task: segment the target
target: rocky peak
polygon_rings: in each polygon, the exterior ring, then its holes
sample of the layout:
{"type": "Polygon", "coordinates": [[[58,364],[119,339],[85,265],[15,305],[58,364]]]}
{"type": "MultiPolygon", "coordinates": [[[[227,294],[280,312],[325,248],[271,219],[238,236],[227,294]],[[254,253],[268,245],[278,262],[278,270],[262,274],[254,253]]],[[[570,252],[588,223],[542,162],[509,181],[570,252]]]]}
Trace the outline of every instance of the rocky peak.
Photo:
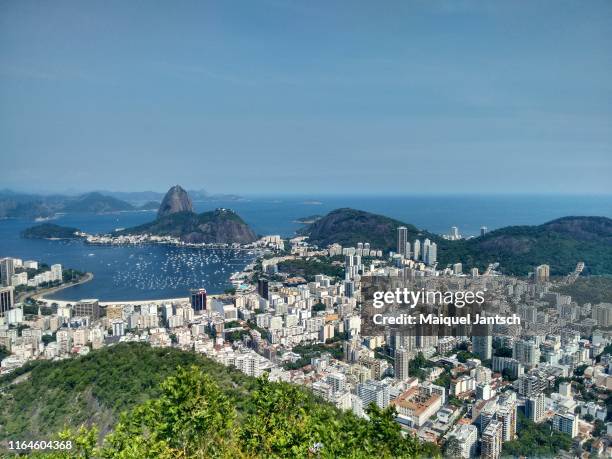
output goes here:
{"type": "Polygon", "coordinates": [[[193,206],[188,194],[181,186],[175,184],[166,194],[159,208],[157,216],[160,218],[172,214],[180,212],[193,212],[193,206]]]}

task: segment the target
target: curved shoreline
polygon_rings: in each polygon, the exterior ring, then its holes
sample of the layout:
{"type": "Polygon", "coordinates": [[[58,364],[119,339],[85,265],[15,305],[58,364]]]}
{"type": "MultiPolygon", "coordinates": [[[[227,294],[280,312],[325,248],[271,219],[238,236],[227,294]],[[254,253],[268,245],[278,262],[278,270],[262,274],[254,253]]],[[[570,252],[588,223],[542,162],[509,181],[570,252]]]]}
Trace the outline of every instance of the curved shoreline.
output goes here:
{"type": "Polygon", "coordinates": [[[62,290],[79,285],[86,283],[92,280],[94,277],[93,273],[87,272],[83,278],[76,282],[63,284],[59,286],[48,289],[38,292],[34,292],[31,294],[25,296],[22,301],[24,301],[29,298],[31,298],[37,301],[55,301],[51,299],[44,298],[45,295],[48,295],[56,292],[62,290]]]}

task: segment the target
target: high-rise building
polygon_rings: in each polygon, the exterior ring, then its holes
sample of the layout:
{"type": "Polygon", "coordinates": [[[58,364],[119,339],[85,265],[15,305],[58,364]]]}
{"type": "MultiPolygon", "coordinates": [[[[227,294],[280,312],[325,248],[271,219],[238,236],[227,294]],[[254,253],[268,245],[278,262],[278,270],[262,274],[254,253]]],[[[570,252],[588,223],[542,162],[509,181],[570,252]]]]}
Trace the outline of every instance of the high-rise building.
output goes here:
{"type": "Polygon", "coordinates": [[[429,264],[430,247],[431,243],[429,239],[428,238],[424,240],[422,247],[422,261],[426,263],[427,264],[429,264]]]}
{"type": "Polygon", "coordinates": [[[319,340],[324,343],[329,339],[333,338],[335,333],[334,326],[331,324],[326,324],[321,327],[319,331],[319,340]]]}
{"type": "Polygon", "coordinates": [[[27,272],[19,272],[21,273],[14,274],[11,278],[11,284],[14,288],[15,287],[22,285],[26,285],[28,282],[28,277],[27,272]]]}
{"type": "Polygon", "coordinates": [[[376,404],[379,408],[383,409],[387,407],[390,401],[389,386],[383,382],[370,380],[357,385],[357,395],[362,401],[363,408],[365,409],[372,403],[376,404]]]}
{"type": "Polygon", "coordinates": [[[15,273],[14,260],[13,258],[4,258],[0,260],[0,286],[10,286],[12,277],[15,273]]]}
{"type": "Polygon", "coordinates": [[[481,383],[483,384],[478,384],[476,387],[476,399],[479,400],[488,400],[492,398],[492,390],[490,384],[486,383],[481,383]]]}
{"type": "Polygon", "coordinates": [[[407,254],[407,228],[403,226],[399,227],[398,228],[397,233],[398,231],[397,252],[398,254],[404,257],[406,257],[410,254],[407,254]]]}
{"type": "Polygon", "coordinates": [[[432,243],[429,247],[428,254],[427,264],[431,266],[435,265],[437,261],[437,245],[436,243],[432,243]]]}
{"type": "Polygon", "coordinates": [[[545,408],[545,395],[541,392],[525,399],[525,413],[528,418],[535,423],[538,423],[544,420],[545,408]]]}
{"type": "Polygon", "coordinates": [[[359,267],[358,266],[361,262],[361,257],[354,255],[345,255],[345,279],[349,280],[355,276],[358,272],[359,267]]]}
{"type": "Polygon", "coordinates": [[[409,366],[411,354],[410,351],[402,347],[395,350],[395,364],[394,368],[395,372],[395,379],[402,381],[408,379],[409,375],[409,366]]]}
{"type": "Polygon", "coordinates": [[[263,298],[267,300],[269,299],[269,281],[266,279],[259,279],[258,282],[258,294],[263,298]]]}
{"type": "Polygon", "coordinates": [[[486,235],[488,231],[488,228],[486,226],[482,226],[480,229],[480,236],[482,237],[486,235]]]}
{"type": "Polygon", "coordinates": [[[502,448],[502,436],[503,426],[501,422],[496,420],[491,420],[482,433],[481,458],[484,459],[498,459],[500,456],[502,448]]]}
{"type": "Polygon", "coordinates": [[[199,312],[207,310],[207,291],[202,288],[196,289],[190,291],[191,302],[191,306],[195,312],[199,312]]]}
{"type": "Polygon", "coordinates": [[[476,456],[476,451],[478,435],[478,430],[476,426],[472,424],[457,424],[450,433],[449,440],[453,437],[458,441],[452,443],[452,450],[448,451],[450,456],[459,458],[468,459],[472,458],[476,456]]]}
{"type": "Polygon", "coordinates": [[[355,286],[353,281],[347,280],[344,283],[344,293],[346,297],[351,298],[353,297],[355,290],[355,286]]]}
{"type": "Polygon", "coordinates": [[[517,360],[521,363],[527,368],[532,368],[536,367],[539,363],[541,354],[539,346],[535,342],[526,340],[519,340],[515,342],[513,352],[513,358],[517,360]]]}
{"type": "Polygon", "coordinates": [[[84,299],[74,304],[74,317],[88,317],[92,320],[96,320],[100,318],[100,312],[99,301],[96,299],[84,299]]]}
{"type": "Polygon", "coordinates": [[[578,419],[572,414],[568,412],[556,412],[553,418],[553,429],[567,434],[573,438],[578,435],[578,419]]]}
{"type": "Polygon", "coordinates": [[[419,239],[416,239],[414,242],[413,253],[413,258],[416,262],[417,261],[420,259],[421,255],[421,243],[419,239]]]}
{"type": "Polygon", "coordinates": [[[492,358],[492,334],[484,332],[486,334],[480,335],[481,334],[472,336],[472,348],[473,353],[477,354],[481,360],[488,360],[492,358]]]}
{"type": "Polygon", "coordinates": [[[460,238],[458,227],[454,226],[451,227],[450,235],[450,239],[455,240],[461,239],[460,238]]]}
{"type": "Polygon", "coordinates": [[[533,397],[543,392],[547,388],[547,383],[544,379],[532,374],[524,374],[518,378],[518,392],[519,394],[528,398],[533,397]]]}
{"type": "Polygon", "coordinates": [[[592,319],[596,321],[597,325],[601,327],[607,327],[612,325],[612,303],[600,303],[593,306],[591,314],[592,319]]]}
{"type": "Polygon", "coordinates": [[[343,392],[346,388],[346,376],[341,373],[331,373],[326,378],[326,382],[331,388],[333,392],[343,392]]]}
{"type": "Polygon", "coordinates": [[[125,333],[125,322],[122,320],[113,320],[111,324],[112,326],[112,330],[113,336],[123,336],[125,333]]]}
{"type": "Polygon", "coordinates": [[[513,392],[508,392],[500,397],[498,411],[497,409],[496,419],[502,423],[502,441],[513,441],[516,435],[517,417],[516,394],[513,392]]]}
{"type": "Polygon", "coordinates": [[[63,280],[63,276],[62,265],[60,264],[55,264],[51,265],[51,273],[52,281],[58,282],[62,282],[63,280]]]}
{"type": "Polygon", "coordinates": [[[490,399],[485,405],[482,409],[480,413],[479,419],[481,432],[484,432],[490,423],[495,420],[496,413],[498,408],[497,401],[496,399],[490,399]]]}
{"type": "Polygon", "coordinates": [[[545,264],[537,266],[535,273],[535,276],[536,282],[548,282],[550,278],[550,266],[546,264],[545,264]]]}
{"type": "Polygon", "coordinates": [[[572,383],[570,382],[563,382],[559,384],[559,388],[558,393],[563,396],[567,398],[571,398],[572,396],[572,383]]]}
{"type": "Polygon", "coordinates": [[[14,288],[11,286],[7,287],[0,287],[0,317],[5,317],[5,314],[14,307],[14,288]]]}

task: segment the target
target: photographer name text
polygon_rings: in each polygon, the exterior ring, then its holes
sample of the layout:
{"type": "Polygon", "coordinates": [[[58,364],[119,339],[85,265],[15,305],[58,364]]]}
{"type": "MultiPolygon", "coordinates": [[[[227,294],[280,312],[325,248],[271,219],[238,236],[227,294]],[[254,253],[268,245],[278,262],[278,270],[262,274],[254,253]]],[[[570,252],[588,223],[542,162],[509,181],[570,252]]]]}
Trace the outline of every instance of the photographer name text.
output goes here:
{"type": "Polygon", "coordinates": [[[422,314],[414,315],[403,313],[395,315],[391,315],[375,314],[371,317],[375,325],[443,325],[447,326],[456,325],[493,325],[497,324],[514,325],[520,325],[521,321],[521,317],[515,314],[508,316],[502,316],[498,315],[486,316],[478,314],[473,315],[468,313],[467,315],[454,317],[431,314],[422,314]]]}

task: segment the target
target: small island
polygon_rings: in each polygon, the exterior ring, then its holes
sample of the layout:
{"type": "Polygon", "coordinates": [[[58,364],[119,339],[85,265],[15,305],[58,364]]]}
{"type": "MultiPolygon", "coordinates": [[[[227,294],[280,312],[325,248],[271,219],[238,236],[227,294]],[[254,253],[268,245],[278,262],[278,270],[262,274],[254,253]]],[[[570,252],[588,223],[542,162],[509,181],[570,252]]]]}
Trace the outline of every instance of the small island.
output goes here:
{"type": "Polygon", "coordinates": [[[28,228],[21,232],[21,237],[28,239],[48,239],[52,240],[65,239],[76,239],[80,237],[77,233],[80,231],[76,228],[62,226],[50,223],[45,223],[28,228]]]}

